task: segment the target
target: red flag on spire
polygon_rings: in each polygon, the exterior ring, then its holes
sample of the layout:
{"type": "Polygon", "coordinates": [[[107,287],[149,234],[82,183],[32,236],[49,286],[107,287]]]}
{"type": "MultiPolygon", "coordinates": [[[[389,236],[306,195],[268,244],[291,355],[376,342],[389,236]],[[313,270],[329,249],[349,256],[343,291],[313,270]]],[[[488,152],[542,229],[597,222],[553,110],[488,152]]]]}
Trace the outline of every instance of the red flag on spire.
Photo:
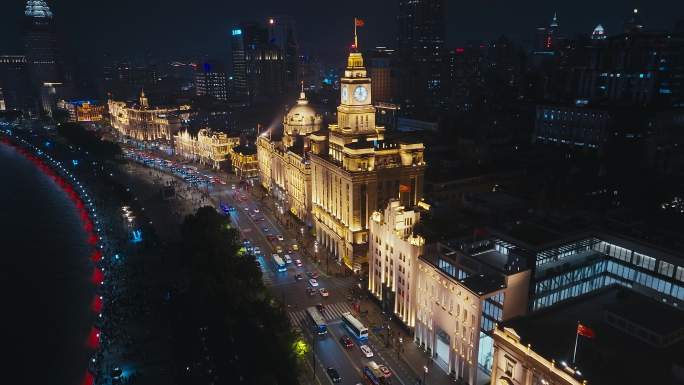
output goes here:
{"type": "Polygon", "coordinates": [[[584,337],[589,338],[595,338],[595,334],[594,330],[580,323],[578,323],[577,330],[577,334],[584,337]]]}
{"type": "Polygon", "coordinates": [[[365,24],[364,20],[362,19],[355,18],[355,26],[358,27],[363,27],[365,24]]]}

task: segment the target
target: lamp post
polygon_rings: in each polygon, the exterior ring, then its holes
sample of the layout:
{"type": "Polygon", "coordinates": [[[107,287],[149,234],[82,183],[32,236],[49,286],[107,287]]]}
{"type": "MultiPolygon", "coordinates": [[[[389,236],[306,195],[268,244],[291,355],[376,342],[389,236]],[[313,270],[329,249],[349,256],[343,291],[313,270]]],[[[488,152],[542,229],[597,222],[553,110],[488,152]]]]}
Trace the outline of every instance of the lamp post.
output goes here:
{"type": "Polygon", "coordinates": [[[397,354],[397,360],[401,359],[400,358],[400,354],[402,349],[403,343],[403,339],[400,335],[398,339],[397,354]]]}
{"type": "Polygon", "coordinates": [[[428,369],[427,365],[424,365],[423,370],[424,368],[423,385],[426,385],[427,384],[426,380],[427,372],[428,374],[428,369]]]}

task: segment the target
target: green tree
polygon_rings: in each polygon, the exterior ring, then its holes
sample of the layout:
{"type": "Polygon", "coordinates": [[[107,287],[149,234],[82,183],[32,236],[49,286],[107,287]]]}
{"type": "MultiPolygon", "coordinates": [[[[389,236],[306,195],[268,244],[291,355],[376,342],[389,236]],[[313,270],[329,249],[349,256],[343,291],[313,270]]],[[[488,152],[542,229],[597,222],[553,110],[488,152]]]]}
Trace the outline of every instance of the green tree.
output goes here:
{"type": "MultiPolygon", "coordinates": [[[[200,351],[198,338],[191,338],[200,327],[208,334],[207,345],[214,363],[220,363],[211,368],[211,373],[215,373],[220,383],[272,384],[296,384],[297,370],[295,348],[295,337],[290,328],[287,315],[281,304],[274,300],[263,285],[260,269],[251,255],[239,252],[239,232],[231,226],[229,217],[219,215],[213,207],[202,207],[196,213],[186,217],[181,227],[182,245],[182,260],[188,284],[176,307],[176,356],[183,362],[195,362],[200,351]],[[275,356],[276,360],[267,360],[275,356]]],[[[204,382],[207,367],[191,375],[184,372],[182,377],[189,383],[204,382]]]]}

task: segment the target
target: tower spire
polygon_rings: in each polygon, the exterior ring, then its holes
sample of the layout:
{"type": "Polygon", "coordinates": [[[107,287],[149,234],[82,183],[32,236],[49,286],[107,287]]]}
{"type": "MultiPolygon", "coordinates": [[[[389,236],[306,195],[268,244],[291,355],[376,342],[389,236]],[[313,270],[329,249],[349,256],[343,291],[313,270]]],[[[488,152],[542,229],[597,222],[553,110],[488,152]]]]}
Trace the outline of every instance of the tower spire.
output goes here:
{"type": "Polygon", "coordinates": [[[357,20],[355,17],[354,22],[354,49],[358,49],[358,43],[357,26],[357,20]]]}
{"type": "Polygon", "coordinates": [[[359,27],[363,27],[365,23],[363,19],[360,19],[355,17],[354,20],[354,44],[353,46],[355,50],[358,50],[358,37],[357,28],[359,27]]]}
{"type": "Polygon", "coordinates": [[[558,27],[558,24],[557,13],[555,10],[552,21],[550,25],[552,27],[558,27]]]}
{"type": "Polygon", "coordinates": [[[300,104],[307,104],[308,102],[306,98],[305,92],[304,89],[304,82],[303,80],[299,83],[301,83],[301,87],[299,99],[297,103],[300,104]]]}

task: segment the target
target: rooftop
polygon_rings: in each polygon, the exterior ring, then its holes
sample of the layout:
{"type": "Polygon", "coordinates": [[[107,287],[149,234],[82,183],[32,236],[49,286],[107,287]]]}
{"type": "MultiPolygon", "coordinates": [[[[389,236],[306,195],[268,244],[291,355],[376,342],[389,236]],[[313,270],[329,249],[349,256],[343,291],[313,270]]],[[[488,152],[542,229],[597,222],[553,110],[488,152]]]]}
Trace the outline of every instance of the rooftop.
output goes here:
{"type": "Polygon", "coordinates": [[[667,348],[656,348],[609,325],[605,320],[605,312],[609,309],[620,309],[626,311],[633,304],[650,302],[644,309],[631,307],[629,316],[637,314],[639,320],[650,318],[647,322],[657,328],[669,328],[674,322],[659,315],[674,316],[681,323],[684,313],[672,308],[666,309],[661,304],[637,294],[615,286],[587,296],[580,297],[556,305],[528,316],[519,317],[504,322],[503,326],[513,328],[522,338],[522,343],[531,345],[532,349],[548,359],[571,364],[578,321],[595,331],[595,338],[579,337],[576,358],[576,365],[590,384],[659,384],[672,383],[671,373],[673,364],[677,363],[681,365],[684,361],[684,341],[667,348]]]}
{"type": "Polygon", "coordinates": [[[257,151],[255,146],[251,146],[239,145],[241,146],[237,146],[232,150],[236,153],[238,153],[242,155],[252,155],[256,154],[257,151]]]}
{"type": "Polygon", "coordinates": [[[482,274],[478,275],[472,275],[458,281],[470,290],[479,295],[483,295],[495,292],[506,288],[503,276],[496,274],[482,274]]]}

